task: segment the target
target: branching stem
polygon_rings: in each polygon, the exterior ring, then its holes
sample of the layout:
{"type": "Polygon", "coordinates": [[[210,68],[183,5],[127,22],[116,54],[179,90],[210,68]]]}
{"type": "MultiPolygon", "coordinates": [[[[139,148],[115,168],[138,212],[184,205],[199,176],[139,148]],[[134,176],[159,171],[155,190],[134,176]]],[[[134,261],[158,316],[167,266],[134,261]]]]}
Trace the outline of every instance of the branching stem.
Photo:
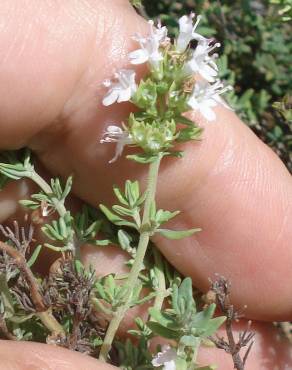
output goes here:
{"type": "Polygon", "coordinates": [[[149,167],[148,182],[146,192],[146,197],[144,207],[141,229],[140,236],[135,259],[127,280],[125,284],[127,294],[125,294],[125,300],[117,310],[108,327],[100,352],[99,359],[105,362],[107,361],[109,351],[110,351],[113,340],[121,322],[123,319],[130,305],[132,293],[137,281],[141,270],[151,234],[150,219],[150,213],[151,207],[155,199],[156,188],[157,184],[158,172],[161,159],[161,155],[158,155],[155,161],[152,162],[149,167]]]}
{"type": "MultiPolygon", "coordinates": [[[[53,191],[50,185],[39,175],[38,175],[35,171],[31,173],[30,178],[42,189],[44,193],[48,194],[52,194],[54,192],[53,191]]],[[[66,208],[63,202],[56,198],[52,198],[52,203],[53,201],[54,206],[60,217],[64,217],[67,212],[66,208]]],[[[63,248],[66,250],[70,250],[71,249],[74,255],[77,259],[80,259],[80,251],[79,244],[74,242],[74,236],[73,236],[71,241],[70,239],[68,243],[70,248],[69,249],[67,244],[67,248],[63,248]]]]}

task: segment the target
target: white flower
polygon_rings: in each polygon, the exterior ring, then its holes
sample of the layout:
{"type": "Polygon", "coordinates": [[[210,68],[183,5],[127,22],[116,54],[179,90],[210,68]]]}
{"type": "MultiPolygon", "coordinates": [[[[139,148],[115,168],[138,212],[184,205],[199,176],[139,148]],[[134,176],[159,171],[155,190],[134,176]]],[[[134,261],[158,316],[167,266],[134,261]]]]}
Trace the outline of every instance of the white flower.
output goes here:
{"type": "Polygon", "coordinates": [[[194,25],[193,24],[194,13],[192,13],[188,16],[184,15],[179,20],[179,34],[176,45],[176,50],[181,53],[183,53],[186,49],[190,41],[194,39],[198,41],[202,41],[206,39],[195,31],[201,19],[201,16],[197,16],[197,19],[194,25]]]}
{"type": "Polygon", "coordinates": [[[210,45],[210,40],[199,41],[197,46],[192,55],[192,58],[186,63],[185,70],[187,73],[191,73],[191,72],[200,74],[202,78],[209,82],[214,82],[216,77],[218,73],[218,68],[214,60],[218,56],[215,54],[209,57],[209,53],[214,49],[220,46],[220,43],[217,43],[211,46],[210,45]]]}
{"type": "Polygon", "coordinates": [[[229,108],[227,104],[223,100],[220,95],[227,91],[233,89],[230,85],[225,87],[219,80],[211,85],[204,81],[200,81],[196,82],[195,87],[190,98],[189,97],[188,103],[191,108],[198,111],[209,121],[215,121],[216,115],[212,108],[214,108],[218,103],[222,104],[226,107],[229,108]]]}
{"type": "Polygon", "coordinates": [[[115,73],[114,77],[119,82],[113,82],[109,80],[104,81],[104,85],[110,89],[101,103],[106,106],[110,105],[117,101],[118,103],[126,101],[129,101],[138,88],[135,82],[135,71],[123,69],[115,73]]]}
{"type": "Polygon", "coordinates": [[[141,48],[134,51],[129,54],[130,62],[135,65],[144,63],[148,61],[155,68],[159,67],[159,63],[163,58],[163,53],[159,50],[161,42],[165,41],[167,34],[167,27],[161,27],[161,24],[158,24],[158,28],[154,27],[153,21],[149,21],[150,29],[150,35],[146,38],[139,35],[134,36],[134,40],[135,40],[139,43],[141,48]]]}
{"type": "Polygon", "coordinates": [[[153,358],[152,363],[153,367],[158,367],[163,366],[163,370],[176,370],[176,366],[175,361],[177,357],[177,354],[175,350],[168,345],[164,345],[163,347],[162,345],[162,352],[157,353],[155,357],[153,358]]]}
{"type": "Polygon", "coordinates": [[[111,163],[115,161],[116,161],[118,157],[122,154],[125,145],[128,145],[133,143],[133,142],[130,135],[127,131],[123,131],[122,128],[119,127],[115,125],[110,125],[103,134],[103,138],[99,141],[102,143],[110,143],[114,142],[117,143],[116,146],[115,156],[108,162],[111,163]]]}
{"type": "Polygon", "coordinates": [[[42,200],[44,201],[41,201],[40,210],[41,208],[41,213],[43,217],[47,217],[51,215],[55,210],[55,208],[51,205],[49,205],[46,201],[42,200]]]}

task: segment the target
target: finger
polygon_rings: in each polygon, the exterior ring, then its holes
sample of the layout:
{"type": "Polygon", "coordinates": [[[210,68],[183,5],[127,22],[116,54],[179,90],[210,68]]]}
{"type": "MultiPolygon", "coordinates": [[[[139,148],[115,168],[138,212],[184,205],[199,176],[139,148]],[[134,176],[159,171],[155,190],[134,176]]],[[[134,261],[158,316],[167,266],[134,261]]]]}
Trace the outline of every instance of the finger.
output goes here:
{"type": "Polygon", "coordinates": [[[36,187],[30,182],[26,180],[19,181],[12,181],[7,184],[0,192],[0,223],[2,224],[6,222],[10,218],[18,218],[18,217],[22,218],[24,215],[21,208],[19,204],[19,200],[29,198],[33,191],[36,187]]]}
{"type": "MultiPolygon", "coordinates": [[[[292,352],[290,343],[285,339],[280,337],[277,329],[270,324],[257,323],[253,323],[251,330],[255,333],[253,345],[248,356],[245,368],[249,370],[258,370],[263,369],[267,370],[284,369],[288,370],[292,365],[292,352]]],[[[218,369],[233,369],[233,361],[231,355],[220,349],[206,348],[201,347],[198,358],[199,364],[206,365],[211,363],[218,364],[218,369]]],[[[246,329],[246,322],[243,321],[233,329],[234,337],[237,341],[239,332],[246,329]]],[[[240,352],[241,359],[243,359],[247,349],[247,347],[243,347],[240,352]]],[[[220,329],[218,335],[227,338],[223,328],[220,329]]]]}
{"type": "MultiPolygon", "coordinates": [[[[81,354],[54,346],[27,342],[23,342],[1,341],[0,350],[0,355],[1,361],[0,366],[0,370],[4,370],[8,369],[15,370],[48,369],[72,370],[76,369],[97,370],[108,370],[116,368],[102,363],[94,359],[81,354]]],[[[255,324],[253,328],[256,334],[255,341],[247,361],[246,368],[250,370],[260,370],[289,369],[292,365],[292,358],[291,347],[287,341],[280,339],[276,329],[266,324],[255,324]]],[[[233,364],[231,356],[222,350],[211,348],[201,347],[198,358],[200,365],[216,364],[219,369],[233,369],[233,364]]],[[[236,338],[239,331],[245,328],[241,326],[233,330],[236,338]]],[[[241,351],[241,357],[243,358],[246,348],[241,351]]]]}
{"type": "Polygon", "coordinates": [[[30,370],[34,369],[51,370],[55,369],[62,370],[78,370],[82,369],[91,370],[108,370],[115,369],[115,367],[100,362],[95,359],[85,355],[55,346],[29,342],[18,342],[6,341],[0,340],[0,356],[1,360],[0,365],[0,370],[30,370]]]}
{"type": "MultiPolygon", "coordinates": [[[[208,278],[217,273],[224,274],[232,283],[232,292],[233,302],[239,307],[247,304],[247,316],[263,320],[287,319],[291,317],[292,299],[289,286],[286,282],[292,277],[290,263],[292,256],[291,237],[292,229],[288,221],[292,215],[292,190],[291,177],[278,158],[245,126],[241,123],[233,113],[222,108],[217,108],[217,121],[211,125],[206,125],[199,116],[195,118],[205,129],[202,142],[185,145],[186,154],[183,160],[168,159],[165,163],[160,176],[158,198],[158,205],[172,210],[177,209],[182,211],[182,215],[170,225],[175,228],[202,227],[201,233],[177,243],[158,238],[156,241],[164,254],[183,274],[191,276],[198,287],[205,290],[209,284],[208,278]],[[281,300],[274,293],[277,290],[281,300]]],[[[145,180],[145,173],[139,165],[120,160],[110,166],[107,162],[112,156],[114,148],[97,145],[97,140],[105,126],[111,122],[125,118],[127,108],[122,106],[106,110],[98,105],[98,112],[88,106],[85,116],[71,116],[65,125],[71,125],[73,131],[68,131],[65,138],[61,135],[48,135],[47,144],[37,151],[42,161],[50,170],[67,175],[73,172],[75,181],[75,191],[79,196],[95,205],[111,199],[111,183],[122,184],[126,178],[145,180]]]]}
{"type": "MultiPolygon", "coordinates": [[[[292,299],[287,281],[291,278],[290,260],[291,256],[291,228],[288,223],[292,210],[291,202],[292,194],[290,176],[281,163],[233,114],[222,109],[217,109],[217,123],[206,127],[203,140],[199,145],[187,144],[185,157],[182,161],[169,160],[164,167],[159,185],[160,189],[158,200],[162,207],[184,210],[183,216],[174,223],[174,227],[203,226],[203,232],[197,236],[182,241],[174,246],[170,243],[159,239],[158,244],[166,256],[184,273],[192,276],[199,287],[206,288],[210,276],[217,272],[226,275],[233,283],[233,301],[239,306],[248,305],[247,315],[262,319],[284,319],[290,316],[292,299]],[[281,297],[281,302],[276,295],[275,290],[281,297]]],[[[108,8],[97,5],[89,10],[90,14],[98,12],[98,16],[93,17],[94,30],[89,49],[91,57],[86,60],[82,76],[68,63],[61,64],[69,70],[68,75],[76,77],[72,86],[70,98],[66,94],[66,105],[62,108],[51,99],[49,106],[55,107],[54,114],[43,117],[37,116],[29,117],[33,127],[28,135],[26,131],[22,134],[39,155],[45,165],[54,172],[66,175],[75,173],[75,192],[93,204],[110,199],[110,185],[114,182],[121,183],[127,178],[145,178],[145,172],[137,170],[137,165],[121,161],[111,166],[107,164],[112,149],[97,144],[97,139],[106,125],[127,118],[130,106],[121,104],[113,109],[102,107],[100,102],[104,91],[97,88],[105,77],[109,77],[116,68],[127,67],[126,53],[135,46],[129,37],[144,26],[139,18],[120,0],[108,8]],[[102,33],[101,27],[108,31],[102,33]]],[[[67,48],[70,55],[68,43],[64,42],[57,52],[60,61],[65,56],[67,48]]],[[[3,137],[14,138],[13,131],[16,126],[11,125],[11,129],[5,128],[3,137]]],[[[54,88],[62,83],[62,69],[57,73],[54,88]]],[[[70,32],[74,34],[76,22],[71,22],[66,18],[70,32]]],[[[64,23],[54,17],[54,31],[64,23]]],[[[82,49],[85,40],[80,41],[80,54],[86,54],[86,48],[82,49]]],[[[31,81],[30,68],[23,75],[31,81]]],[[[20,142],[6,140],[6,144],[19,144],[20,142]]],[[[12,114],[13,122],[19,122],[12,114]]],[[[11,115],[7,109],[7,119],[11,115]]]]}
{"type": "MultiPolygon", "coordinates": [[[[25,145],[38,133],[47,128],[53,132],[61,130],[65,136],[68,128],[63,126],[62,120],[77,111],[81,118],[88,113],[88,103],[92,110],[96,112],[97,98],[97,85],[110,74],[121,58],[125,57],[124,50],[125,39],[130,40],[130,36],[140,28],[138,21],[131,15],[135,12],[127,0],[73,0],[69,2],[64,2],[56,0],[41,3],[37,0],[26,0],[25,2],[17,0],[2,0],[0,7],[1,26],[0,45],[0,58],[1,62],[0,79],[0,93],[2,98],[0,104],[0,148],[5,149],[17,148],[25,145]],[[126,19],[135,20],[133,25],[126,19]]],[[[42,146],[38,139],[37,144],[42,146]]]]}

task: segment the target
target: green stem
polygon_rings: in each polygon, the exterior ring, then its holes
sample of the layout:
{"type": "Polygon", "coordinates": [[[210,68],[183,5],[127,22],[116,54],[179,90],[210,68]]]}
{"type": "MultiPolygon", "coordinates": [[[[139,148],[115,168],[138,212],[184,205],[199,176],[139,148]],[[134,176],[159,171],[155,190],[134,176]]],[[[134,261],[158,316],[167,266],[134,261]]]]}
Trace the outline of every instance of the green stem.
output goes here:
{"type": "Polygon", "coordinates": [[[189,367],[188,366],[188,370],[195,370],[197,366],[197,362],[198,350],[200,346],[201,340],[198,338],[197,337],[196,344],[193,348],[193,354],[191,363],[189,367]]]}
{"type": "Polygon", "coordinates": [[[49,310],[41,312],[37,312],[36,314],[42,322],[51,333],[61,335],[65,335],[64,330],[63,328],[55,318],[52,313],[50,309],[49,310]]]}
{"type": "MultiPolygon", "coordinates": [[[[30,176],[31,179],[42,189],[44,193],[48,194],[52,194],[54,192],[53,191],[49,184],[40,176],[35,172],[33,172],[30,176]]],[[[63,202],[56,198],[52,198],[52,202],[54,206],[60,217],[64,217],[67,212],[66,208],[63,202]]],[[[72,250],[74,256],[78,259],[80,259],[80,248],[78,247],[78,243],[74,243],[74,236],[69,240],[68,247],[70,243],[70,248],[67,248],[72,250]]]]}
{"type": "Polygon", "coordinates": [[[151,233],[150,224],[150,213],[151,207],[155,199],[156,188],[157,184],[158,172],[161,159],[161,155],[158,155],[156,160],[150,164],[149,168],[148,181],[146,192],[146,196],[143,214],[140,236],[135,259],[127,280],[125,284],[128,294],[126,294],[126,298],[122,305],[118,308],[108,327],[100,352],[99,359],[106,362],[113,340],[121,322],[124,318],[125,314],[129,307],[131,300],[131,294],[137,282],[143,263],[151,233]]]}

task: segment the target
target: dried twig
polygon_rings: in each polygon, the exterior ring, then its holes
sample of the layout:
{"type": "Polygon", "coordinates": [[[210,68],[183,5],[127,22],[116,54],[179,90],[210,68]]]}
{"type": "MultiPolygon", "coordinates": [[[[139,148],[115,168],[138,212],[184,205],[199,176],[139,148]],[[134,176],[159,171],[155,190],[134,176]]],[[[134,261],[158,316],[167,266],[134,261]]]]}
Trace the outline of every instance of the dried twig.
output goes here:
{"type": "Polygon", "coordinates": [[[26,236],[26,231],[24,227],[19,227],[19,225],[17,221],[13,221],[14,230],[7,226],[4,227],[4,226],[0,224],[0,230],[3,235],[9,240],[10,240],[18,251],[22,253],[24,257],[26,253],[27,252],[30,245],[33,240],[33,235],[34,231],[33,226],[30,225],[27,232],[26,236]]]}
{"type": "Polygon", "coordinates": [[[226,332],[228,340],[227,341],[222,337],[210,338],[218,348],[223,349],[232,356],[233,361],[235,369],[240,370],[244,370],[245,365],[249,354],[253,344],[254,333],[249,332],[249,329],[251,322],[249,322],[247,330],[239,333],[239,337],[237,343],[234,337],[233,330],[233,322],[238,320],[242,315],[242,313],[235,311],[233,306],[230,302],[230,285],[228,281],[223,277],[219,277],[219,279],[213,283],[211,289],[216,295],[216,299],[219,306],[224,315],[227,317],[226,322],[226,332]],[[241,349],[247,346],[247,349],[242,359],[240,353],[241,349]]]}
{"type": "Polygon", "coordinates": [[[0,242],[0,250],[5,253],[9,255],[17,266],[24,280],[25,280],[29,287],[33,304],[34,304],[37,315],[48,329],[53,332],[60,333],[64,332],[62,327],[57,321],[54,317],[51,312],[45,304],[37,282],[34,277],[33,273],[27,265],[26,260],[23,254],[18,250],[14,248],[10,245],[1,241],[0,242]]]}
{"type": "Polygon", "coordinates": [[[45,305],[37,283],[30,268],[28,267],[24,256],[17,250],[8,244],[0,241],[0,250],[8,254],[13,260],[17,266],[20,272],[26,281],[29,286],[32,300],[35,306],[36,311],[39,312],[46,311],[47,307],[45,305]]]}

